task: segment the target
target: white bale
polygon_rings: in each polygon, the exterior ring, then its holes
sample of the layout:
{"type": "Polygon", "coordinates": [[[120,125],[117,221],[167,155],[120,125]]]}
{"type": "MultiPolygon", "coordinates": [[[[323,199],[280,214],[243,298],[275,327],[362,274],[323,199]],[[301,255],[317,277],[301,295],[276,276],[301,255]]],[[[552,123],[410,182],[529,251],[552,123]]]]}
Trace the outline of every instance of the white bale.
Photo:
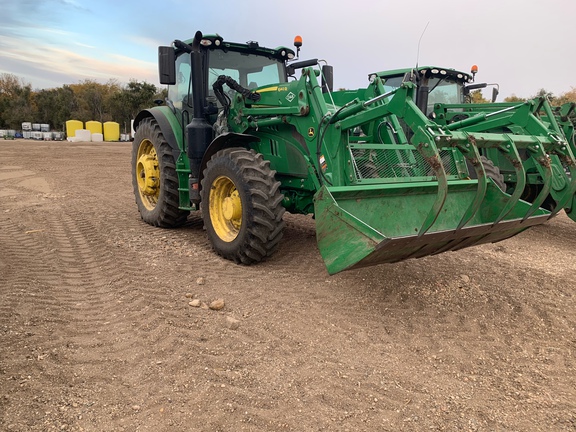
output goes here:
{"type": "Polygon", "coordinates": [[[103,142],[104,138],[103,134],[101,133],[92,133],[91,136],[91,140],[94,142],[103,142]]]}
{"type": "Polygon", "coordinates": [[[91,140],[91,131],[86,129],[79,129],[75,131],[75,137],[78,138],[78,142],[83,141],[90,142],[91,140]]]}

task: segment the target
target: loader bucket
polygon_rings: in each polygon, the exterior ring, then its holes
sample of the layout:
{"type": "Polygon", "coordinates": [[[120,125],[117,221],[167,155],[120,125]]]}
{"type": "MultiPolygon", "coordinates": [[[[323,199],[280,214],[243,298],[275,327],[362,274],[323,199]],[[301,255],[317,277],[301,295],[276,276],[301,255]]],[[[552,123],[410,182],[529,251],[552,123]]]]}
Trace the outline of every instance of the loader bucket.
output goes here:
{"type": "Polygon", "coordinates": [[[336,187],[322,186],[315,198],[315,216],[318,247],[330,275],[344,270],[364,267],[382,263],[391,263],[410,258],[416,258],[484,243],[495,242],[511,237],[534,225],[544,223],[551,214],[546,210],[539,208],[526,218],[531,206],[528,202],[517,200],[511,210],[505,210],[506,216],[502,218],[503,211],[512,197],[499,189],[492,181],[488,181],[485,196],[474,216],[463,225],[461,221],[477,195],[478,182],[474,180],[463,180],[449,183],[445,201],[432,226],[423,229],[437,198],[438,184],[434,182],[408,183],[395,185],[347,186],[336,187]]]}

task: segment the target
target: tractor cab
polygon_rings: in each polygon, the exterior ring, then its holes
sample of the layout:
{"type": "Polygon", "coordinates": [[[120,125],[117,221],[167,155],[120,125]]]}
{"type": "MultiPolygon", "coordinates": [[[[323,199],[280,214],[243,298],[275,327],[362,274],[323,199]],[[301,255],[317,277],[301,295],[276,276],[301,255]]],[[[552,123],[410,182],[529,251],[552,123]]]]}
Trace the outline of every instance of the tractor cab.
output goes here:
{"type": "Polygon", "coordinates": [[[371,80],[375,75],[383,80],[385,89],[389,91],[398,88],[403,82],[412,81],[418,88],[416,95],[416,103],[422,112],[428,116],[433,115],[434,106],[438,103],[449,104],[462,104],[470,102],[469,97],[472,90],[484,88],[490,85],[495,85],[491,101],[495,102],[498,93],[496,84],[474,83],[474,77],[477,72],[477,66],[473,66],[470,74],[452,69],[429,66],[424,66],[413,69],[402,69],[378,72],[370,75],[371,80]]]}
{"type": "Polygon", "coordinates": [[[202,35],[199,31],[195,38],[183,41],[175,40],[173,46],[159,47],[159,61],[160,83],[169,85],[167,103],[182,121],[184,126],[193,117],[199,118],[209,116],[216,113],[220,104],[214,94],[213,85],[221,75],[230,77],[242,87],[251,90],[267,84],[288,82],[286,62],[294,58],[294,51],[283,46],[273,49],[261,47],[254,40],[243,44],[224,41],[220,35],[202,35]]]}

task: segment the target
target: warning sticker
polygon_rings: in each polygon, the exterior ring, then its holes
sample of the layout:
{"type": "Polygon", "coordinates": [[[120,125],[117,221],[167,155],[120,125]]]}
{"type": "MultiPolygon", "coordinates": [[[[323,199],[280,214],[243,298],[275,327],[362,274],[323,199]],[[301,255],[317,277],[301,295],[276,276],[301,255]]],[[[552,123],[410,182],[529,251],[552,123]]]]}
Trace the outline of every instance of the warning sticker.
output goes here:
{"type": "Polygon", "coordinates": [[[320,165],[321,168],[323,172],[325,172],[327,168],[327,164],[324,156],[322,154],[319,159],[320,165]]]}

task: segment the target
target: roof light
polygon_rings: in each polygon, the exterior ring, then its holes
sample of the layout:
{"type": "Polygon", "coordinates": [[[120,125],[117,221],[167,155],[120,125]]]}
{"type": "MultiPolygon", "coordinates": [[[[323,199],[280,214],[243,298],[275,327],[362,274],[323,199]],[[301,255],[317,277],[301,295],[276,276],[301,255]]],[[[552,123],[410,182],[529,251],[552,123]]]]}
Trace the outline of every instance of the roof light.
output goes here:
{"type": "Polygon", "coordinates": [[[221,42],[219,39],[216,39],[215,41],[215,45],[218,46],[220,46],[221,42]]]}
{"type": "Polygon", "coordinates": [[[440,73],[441,75],[445,75],[448,73],[444,70],[441,70],[440,73]]]}
{"type": "Polygon", "coordinates": [[[478,67],[477,65],[473,65],[471,68],[471,72],[472,74],[476,74],[478,71],[478,67]]]}
{"type": "Polygon", "coordinates": [[[294,37],[294,46],[298,48],[302,46],[302,37],[298,35],[294,37]]]}
{"type": "Polygon", "coordinates": [[[212,41],[208,39],[202,39],[200,42],[201,45],[204,46],[208,46],[212,45],[212,41]]]}
{"type": "Polygon", "coordinates": [[[457,73],[457,78],[460,79],[464,78],[463,77],[463,74],[459,73],[458,75],[457,73]]]}
{"type": "Polygon", "coordinates": [[[438,74],[439,72],[439,70],[437,69],[433,69],[430,71],[434,74],[438,74]]]}
{"type": "Polygon", "coordinates": [[[294,58],[294,54],[289,52],[287,56],[288,59],[292,59],[294,58]]]}

